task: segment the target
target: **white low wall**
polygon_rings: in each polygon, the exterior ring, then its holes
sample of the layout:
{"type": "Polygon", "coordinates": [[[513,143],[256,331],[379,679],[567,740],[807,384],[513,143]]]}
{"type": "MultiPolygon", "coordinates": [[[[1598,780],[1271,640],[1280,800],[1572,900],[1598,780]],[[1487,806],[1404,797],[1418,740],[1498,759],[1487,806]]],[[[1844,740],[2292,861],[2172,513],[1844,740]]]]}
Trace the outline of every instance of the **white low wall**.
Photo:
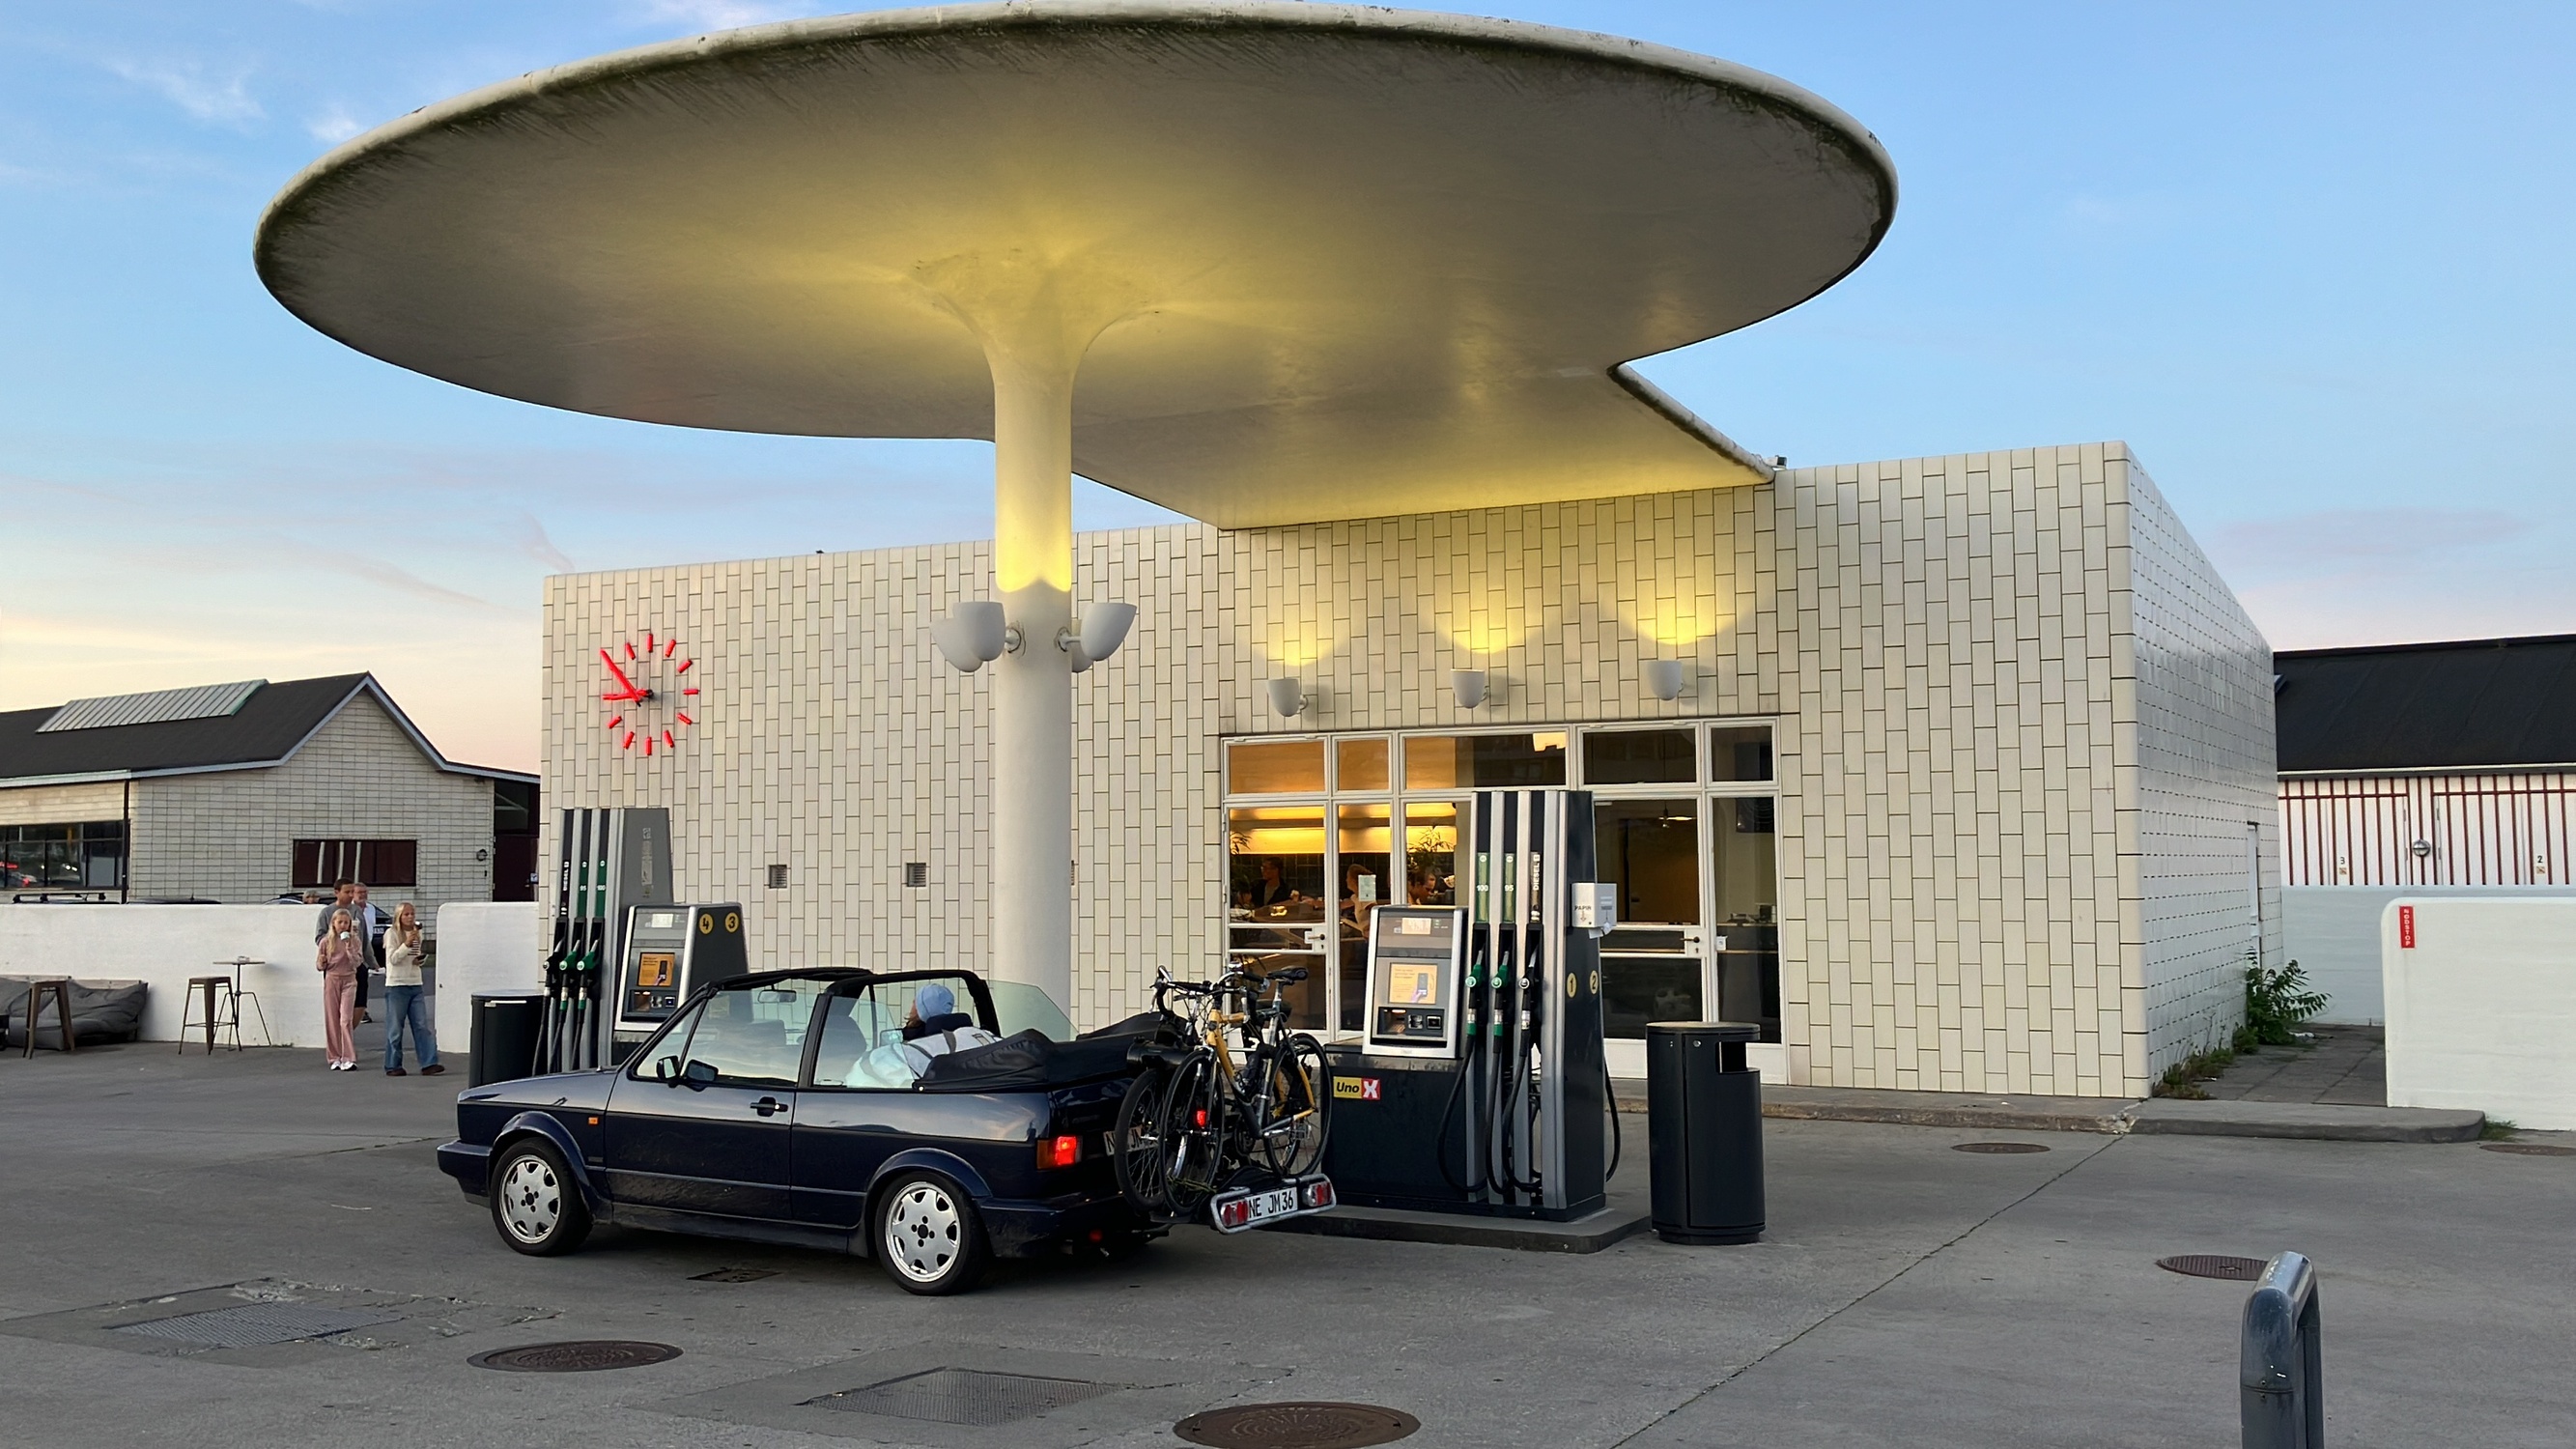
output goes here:
{"type": "Polygon", "coordinates": [[[437,1022],[443,1050],[466,1051],[471,997],[479,993],[532,993],[544,990],[544,945],[540,933],[539,907],[533,903],[452,903],[441,906],[436,914],[438,972],[446,999],[437,1022]]]}
{"type": "Polygon", "coordinates": [[[2576,887],[2430,887],[2292,886],[2283,890],[2283,958],[2300,962],[2312,982],[2330,998],[2318,1021],[2327,1024],[2377,1025],[2385,1020],[2381,951],[2381,919],[2387,905],[2400,897],[2489,899],[2576,898],[2576,887]]]}
{"type": "Polygon", "coordinates": [[[2528,1128],[2576,1129],[2576,898],[2470,898],[2403,895],[2383,909],[2381,929],[2386,1017],[2387,1101],[2393,1106],[2472,1108],[2528,1128]],[[2401,912],[2412,910],[2412,946],[2402,940],[2401,912]]]}
{"type": "MultiPolygon", "coordinates": [[[[323,1042],[321,981],[313,966],[316,907],[304,905],[11,905],[0,905],[0,976],[66,976],[78,980],[142,980],[150,986],[142,1028],[146,1040],[175,1041],[179,1037],[188,977],[230,973],[214,963],[239,956],[267,963],[242,970],[242,986],[258,995],[272,1039],[279,1045],[319,1046],[323,1042]]],[[[257,1043],[259,1017],[251,1016],[243,1041],[257,1043]]]]}

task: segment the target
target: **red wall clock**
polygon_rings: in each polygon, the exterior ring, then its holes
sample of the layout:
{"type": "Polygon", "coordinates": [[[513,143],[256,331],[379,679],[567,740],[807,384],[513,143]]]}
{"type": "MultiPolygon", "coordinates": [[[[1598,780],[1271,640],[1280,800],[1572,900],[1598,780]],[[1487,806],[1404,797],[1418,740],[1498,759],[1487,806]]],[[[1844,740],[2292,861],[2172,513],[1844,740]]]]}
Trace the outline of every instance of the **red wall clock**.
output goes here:
{"type": "Polygon", "coordinates": [[[696,722],[702,676],[678,640],[647,632],[640,645],[631,638],[599,649],[605,671],[603,702],[607,730],[620,751],[647,757],[673,752],[696,722]]]}

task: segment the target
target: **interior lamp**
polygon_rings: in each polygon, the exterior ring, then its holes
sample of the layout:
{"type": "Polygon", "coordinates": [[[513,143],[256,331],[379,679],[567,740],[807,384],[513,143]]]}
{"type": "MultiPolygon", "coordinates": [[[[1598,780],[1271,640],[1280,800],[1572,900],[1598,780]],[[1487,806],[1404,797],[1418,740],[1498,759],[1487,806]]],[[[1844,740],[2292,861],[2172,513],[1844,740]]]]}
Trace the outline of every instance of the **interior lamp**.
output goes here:
{"type": "Polygon", "coordinates": [[[1293,678],[1284,677],[1270,680],[1266,685],[1270,702],[1275,712],[1282,717],[1294,717],[1305,709],[1307,700],[1300,682],[1293,678]]]}
{"type": "Polygon", "coordinates": [[[970,601],[961,603],[953,614],[934,621],[930,627],[931,639],[947,663],[962,672],[971,673],[1002,655],[1008,642],[1003,604],[993,601],[970,601]]]}
{"type": "Polygon", "coordinates": [[[1487,698],[1487,676],[1484,670],[1457,670],[1452,673],[1453,692],[1457,703],[1462,709],[1475,709],[1487,698]]]}
{"type": "Polygon", "coordinates": [[[1670,660],[1654,660],[1646,662],[1644,669],[1645,682],[1656,698],[1665,701],[1675,700],[1682,693],[1686,680],[1683,662],[1670,660]]]}

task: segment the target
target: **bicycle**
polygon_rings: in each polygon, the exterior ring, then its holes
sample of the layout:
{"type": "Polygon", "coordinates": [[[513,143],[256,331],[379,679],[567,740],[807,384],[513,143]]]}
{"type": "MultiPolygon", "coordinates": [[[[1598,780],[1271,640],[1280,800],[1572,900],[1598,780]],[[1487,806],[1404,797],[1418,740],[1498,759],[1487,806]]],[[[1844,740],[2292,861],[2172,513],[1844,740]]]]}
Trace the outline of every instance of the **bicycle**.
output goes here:
{"type": "Polygon", "coordinates": [[[1113,1134],[1113,1161],[1121,1188],[1137,1206],[1164,1218],[1190,1218],[1256,1163],[1283,1181],[1303,1177],[1320,1167],[1328,1132],[1329,1069],[1315,1037],[1287,1029],[1288,1008],[1279,989],[1307,977],[1299,966],[1259,976],[1232,967],[1215,983],[1180,982],[1158,971],[1154,1005],[1166,1021],[1156,1041],[1137,1049],[1146,1067],[1129,1086],[1113,1134]]]}

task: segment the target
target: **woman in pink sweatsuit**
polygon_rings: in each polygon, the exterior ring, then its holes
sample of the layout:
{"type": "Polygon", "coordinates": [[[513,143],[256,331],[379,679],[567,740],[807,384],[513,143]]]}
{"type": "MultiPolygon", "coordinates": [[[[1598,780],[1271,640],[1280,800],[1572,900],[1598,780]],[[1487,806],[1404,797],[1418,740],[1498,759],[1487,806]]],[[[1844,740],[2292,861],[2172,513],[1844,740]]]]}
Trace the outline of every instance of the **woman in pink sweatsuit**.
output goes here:
{"type": "Polygon", "coordinates": [[[353,1070],[356,1064],[353,1031],[358,970],[364,965],[364,950],[349,910],[334,911],[329,928],[317,946],[316,970],[323,974],[325,1031],[328,1070],[353,1070]]]}

